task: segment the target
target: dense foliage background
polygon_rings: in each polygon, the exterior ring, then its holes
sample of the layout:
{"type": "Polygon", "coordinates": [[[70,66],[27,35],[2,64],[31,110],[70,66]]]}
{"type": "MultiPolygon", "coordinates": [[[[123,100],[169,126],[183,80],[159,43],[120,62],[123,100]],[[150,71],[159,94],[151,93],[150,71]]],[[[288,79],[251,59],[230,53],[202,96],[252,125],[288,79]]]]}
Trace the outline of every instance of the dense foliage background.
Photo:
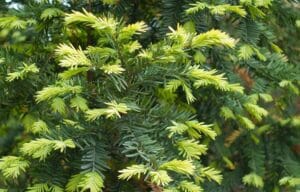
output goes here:
{"type": "Polygon", "coordinates": [[[0,2],[0,154],[0,191],[60,192],[65,191],[175,191],[191,192],[208,191],[242,191],[300,191],[300,82],[300,46],[300,3],[296,0],[85,0],[9,0],[0,2]]]}

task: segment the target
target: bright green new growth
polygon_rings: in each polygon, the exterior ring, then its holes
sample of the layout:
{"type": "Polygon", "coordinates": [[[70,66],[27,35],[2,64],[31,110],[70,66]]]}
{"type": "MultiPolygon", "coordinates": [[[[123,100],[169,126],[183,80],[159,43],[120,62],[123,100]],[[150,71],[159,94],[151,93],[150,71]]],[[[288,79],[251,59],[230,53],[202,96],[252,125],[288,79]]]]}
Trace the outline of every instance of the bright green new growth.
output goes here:
{"type": "Polygon", "coordinates": [[[194,87],[199,88],[203,86],[206,86],[211,85],[218,89],[225,91],[229,91],[243,93],[243,89],[245,89],[238,84],[229,84],[223,76],[225,75],[223,74],[216,75],[217,71],[216,70],[206,71],[205,71],[201,69],[200,70],[198,66],[193,66],[189,68],[187,74],[189,78],[194,79],[195,79],[194,83],[194,87]]]}
{"type": "Polygon", "coordinates": [[[61,10],[56,8],[48,8],[46,9],[45,9],[42,13],[40,17],[43,20],[50,20],[56,17],[62,16],[65,13],[61,10]]]}
{"type": "Polygon", "coordinates": [[[90,60],[89,60],[79,46],[79,49],[75,49],[72,45],[60,44],[62,45],[59,45],[56,51],[57,56],[63,58],[61,59],[60,60],[60,66],[69,68],[73,69],[74,67],[75,69],[80,66],[91,66],[90,60]]]}
{"type": "Polygon", "coordinates": [[[36,66],[35,64],[28,65],[24,63],[23,62],[23,66],[18,68],[20,69],[19,70],[15,72],[8,73],[7,77],[6,78],[7,81],[11,82],[18,79],[22,79],[21,80],[25,78],[31,73],[38,73],[39,71],[39,70],[36,66]]]}
{"type": "Polygon", "coordinates": [[[207,149],[206,145],[200,145],[197,141],[193,140],[185,140],[183,141],[179,141],[177,144],[178,146],[178,150],[181,152],[179,154],[183,156],[184,158],[191,159],[196,158],[194,159],[199,159],[202,154],[206,154],[207,149]]]}
{"type": "Polygon", "coordinates": [[[82,89],[82,87],[80,86],[73,86],[65,84],[66,85],[60,86],[51,86],[47,87],[42,90],[37,92],[36,99],[37,102],[40,102],[48,100],[53,98],[57,96],[62,96],[68,93],[76,94],[77,93],[81,93],[82,89]]]}
{"type": "Polygon", "coordinates": [[[146,166],[144,165],[133,165],[129,167],[128,167],[125,169],[118,171],[120,172],[120,176],[119,174],[118,178],[128,180],[135,176],[138,178],[139,178],[144,174],[146,174],[148,170],[146,166]]]}
{"type": "Polygon", "coordinates": [[[178,160],[176,159],[165,163],[161,165],[160,165],[159,169],[166,170],[168,170],[176,172],[180,174],[192,175],[194,173],[195,169],[195,167],[190,160],[178,160]]]}
{"type": "Polygon", "coordinates": [[[121,114],[125,114],[130,110],[125,103],[118,103],[115,101],[111,101],[113,102],[108,102],[104,103],[109,107],[102,109],[94,109],[88,110],[84,113],[86,113],[86,116],[89,121],[95,120],[100,117],[104,115],[107,118],[121,118],[121,114]]]}
{"type": "Polygon", "coordinates": [[[32,156],[32,158],[35,158],[40,160],[41,161],[46,159],[52,151],[58,150],[62,153],[66,151],[66,148],[75,148],[75,146],[74,142],[70,139],[64,140],[65,141],[54,140],[50,140],[42,138],[30,142],[28,143],[23,144],[22,148],[20,149],[23,154],[32,156]]]}
{"type": "Polygon", "coordinates": [[[10,156],[5,156],[7,157],[3,157],[0,161],[0,169],[3,174],[5,178],[9,178],[16,179],[22,173],[26,171],[26,167],[27,169],[29,166],[29,162],[24,159],[20,157],[10,156]]]}
{"type": "Polygon", "coordinates": [[[36,192],[58,192],[145,191],[188,192],[246,190],[280,191],[299,190],[298,137],[299,118],[295,108],[296,98],[300,91],[296,56],[291,59],[291,64],[287,59],[297,47],[289,42],[284,34],[292,36],[297,29],[278,27],[288,14],[291,21],[297,14],[288,12],[293,5],[289,1],[255,0],[226,1],[219,2],[203,1],[199,2],[166,0],[162,1],[131,2],[114,0],[92,1],[42,1],[30,4],[26,1],[20,1],[20,12],[3,11],[4,18],[0,18],[0,37],[1,43],[0,58],[0,117],[0,147],[9,146],[4,149],[0,148],[0,154],[15,154],[0,159],[0,188],[36,192]],[[3,134],[14,135],[11,139],[2,139],[3,134]]]}
{"type": "Polygon", "coordinates": [[[262,188],[264,185],[263,179],[258,175],[254,173],[249,173],[251,174],[246,175],[243,177],[243,181],[245,184],[254,186],[258,188],[262,188]]]}
{"type": "Polygon", "coordinates": [[[208,167],[204,167],[206,168],[202,168],[200,171],[202,176],[203,176],[207,178],[209,179],[207,180],[213,180],[219,184],[221,184],[222,180],[223,180],[223,176],[222,176],[220,171],[215,169],[216,168],[208,167]]]}
{"type": "Polygon", "coordinates": [[[197,3],[191,4],[191,8],[187,9],[186,12],[188,14],[194,14],[207,8],[211,13],[211,14],[218,15],[225,15],[223,14],[228,13],[232,12],[244,17],[248,14],[242,6],[234,6],[229,4],[215,5],[210,5],[206,3],[198,2],[197,3]]]}
{"type": "Polygon", "coordinates": [[[49,132],[49,129],[47,125],[44,121],[40,120],[39,120],[35,122],[31,125],[31,127],[29,131],[33,132],[34,133],[44,133],[49,132]]]}

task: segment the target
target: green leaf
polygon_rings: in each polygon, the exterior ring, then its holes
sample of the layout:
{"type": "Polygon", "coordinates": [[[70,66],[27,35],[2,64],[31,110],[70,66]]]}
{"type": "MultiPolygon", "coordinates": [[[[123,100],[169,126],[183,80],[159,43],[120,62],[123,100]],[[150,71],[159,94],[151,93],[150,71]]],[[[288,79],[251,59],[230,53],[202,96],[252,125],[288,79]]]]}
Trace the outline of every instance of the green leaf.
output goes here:
{"type": "Polygon", "coordinates": [[[268,115],[268,111],[267,111],[263,108],[262,108],[257,105],[249,103],[245,103],[247,104],[244,104],[245,109],[258,121],[261,121],[263,117],[264,117],[268,115]]]}
{"type": "Polygon", "coordinates": [[[82,89],[82,87],[80,86],[76,86],[66,85],[66,84],[62,86],[49,86],[45,88],[44,88],[40,91],[38,91],[36,96],[36,100],[39,104],[39,102],[48,100],[58,96],[63,96],[63,95],[71,93],[76,94],[81,93],[82,89]]]}
{"type": "Polygon", "coordinates": [[[273,0],[254,0],[254,5],[258,7],[263,7],[267,8],[271,5],[273,0]]]}
{"type": "Polygon", "coordinates": [[[170,132],[168,136],[169,136],[169,138],[173,137],[174,134],[180,134],[180,135],[187,131],[189,128],[188,126],[182,123],[177,123],[174,121],[172,121],[173,126],[170,126],[166,128],[169,132],[170,132]]]}
{"type": "Polygon", "coordinates": [[[10,73],[8,73],[6,80],[10,82],[14,81],[15,80],[19,79],[23,80],[24,78],[29,77],[27,76],[31,73],[38,73],[39,71],[39,69],[35,66],[37,65],[33,64],[29,65],[25,63],[22,64],[24,65],[20,67],[19,66],[18,71],[10,73]]]}
{"type": "Polygon", "coordinates": [[[255,128],[255,124],[249,119],[246,117],[238,115],[237,118],[239,122],[240,124],[241,122],[241,125],[250,130],[254,129],[255,128]]]}
{"type": "Polygon", "coordinates": [[[189,104],[195,101],[197,99],[193,96],[191,88],[186,84],[184,84],[186,83],[182,84],[183,91],[185,92],[187,103],[189,104]]]}
{"type": "Polygon", "coordinates": [[[32,128],[35,121],[36,123],[37,119],[34,115],[29,113],[30,114],[25,115],[22,120],[22,123],[26,131],[32,131],[32,128]]]}
{"type": "Polygon", "coordinates": [[[100,175],[98,173],[94,172],[89,172],[85,174],[84,175],[81,180],[78,186],[81,188],[81,191],[85,191],[87,190],[91,192],[97,192],[102,191],[102,189],[104,186],[104,182],[100,175]]]}
{"type": "Polygon", "coordinates": [[[52,102],[51,107],[53,111],[53,112],[57,112],[61,114],[65,114],[66,110],[66,105],[63,99],[59,97],[57,97],[53,99],[52,102]]]}
{"type": "MultiPolygon", "coordinates": [[[[72,68],[70,69],[75,69],[79,67],[86,66],[88,67],[92,65],[90,60],[87,57],[80,47],[77,50],[73,45],[61,44],[57,47],[56,51],[56,55],[60,58],[59,62],[60,61],[59,65],[63,67],[72,68]]],[[[79,73],[80,72],[76,70],[71,72],[73,72],[73,75],[75,71],[79,73]]],[[[69,76],[70,74],[66,75],[69,76]]],[[[84,69],[83,67],[82,71],[84,69]]]]}
{"type": "Polygon", "coordinates": [[[25,191],[28,192],[47,192],[49,191],[49,187],[47,183],[38,183],[40,184],[35,184],[31,187],[27,187],[29,188],[25,191]]]}
{"type": "Polygon", "coordinates": [[[284,177],[280,179],[279,182],[280,185],[287,185],[291,187],[293,187],[300,186],[300,178],[298,177],[284,177]]]}
{"type": "Polygon", "coordinates": [[[222,176],[220,171],[215,169],[216,168],[208,167],[204,167],[206,168],[201,168],[200,172],[201,176],[205,177],[209,180],[213,180],[214,181],[220,185],[223,179],[223,176],[222,176]]]}
{"type": "MultiPolygon", "coordinates": [[[[179,25],[177,25],[177,29],[175,31],[173,28],[169,27],[169,29],[172,31],[166,35],[170,38],[168,39],[172,40],[178,46],[186,47],[190,47],[191,41],[195,34],[189,32],[183,27],[179,25]]],[[[170,61],[175,60],[170,57],[171,56],[166,56],[165,58],[170,61]]]]}
{"type": "Polygon", "coordinates": [[[137,177],[138,179],[143,175],[144,175],[148,172],[148,168],[144,165],[140,164],[138,165],[132,165],[126,168],[119,171],[119,173],[122,173],[117,177],[120,179],[124,180],[128,180],[132,178],[133,177],[137,177]]]}
{"type": "Polygon", "coordinates": [[[254,54],[254,50],[253,50],[252,46],[246,44],[242,46],[241,46],[238,51],[238,55],[239,59],[243,60],[247,60],[251,58],[254,54]]]}
{"type": "Polygon", "coordinates": [[[175,92],[183,83],[182,80],[176,79],[172,79],[174,80],[170,80],[165,87],[166,90],[171,92],[175,92]]]}
{"type": "Polygon", "coordinates": [[[142,22],[137,22],[133,24],[128,25],[122,28],[119,35],[119,39],[126,39],[130,38],[134,35],[136,34],[140,34],[146,31],[148,27],[147,26],[145,23],[146,22],[140,21],[142,22]]]}
{"type": "Polygon", "coordinates": [[[40,120],[39,120],[35,122],[34,122],[30,130],[34,133],[45,133],[49,132],[48,126],[47,125],[44,121],[40,120]]]}
{"type": "Polygon", "coordinates": [[[67,25],[69,25],[75,23],[81,23],[86,24],[86,25],[95,29],[100,32],[101,31],[110,34],[114,33],[116,29],[117,23],[113,18],[109,17],[97,17],[93,14],[83,9],[83,13],[76,11],[72,11],[72,13],[68,14],[66,14],[65,20],[67,25]]]}
{"type": "Polygon", "coordinates": [[[70,100],[70,105],[71,107],[76,109],[76,110],[78,113],[81,109],[81,111],[85,111],[88,110],[87,100],[80,96],[76,95],[75,97],[70,100]]]}
{"type": "Polygon", "coordinates": [[[236,41],[224,32],[217,30],[213,29],[209,31],[198,35],[193,38],[192,43],[192,48],[210,47],[213,46],[223,46],[231,48],[235,47],[236,41]]]}
{"type": "Polygon", "coordinates": [[[124,72],[126,70],[120,65],[117,64],[113,65],[104,65],[100,68],[105,72],[103,73],[110,74],[120,74],[124,72]]]}
{"type": "Polygon", "coordinates": [[[107,110],[105,109],[92,109],[88,110],[84,113],[86,113],[86,117],[88,121],[93,121],[107,114],[107,110]]]}
{"type": "Polygon", "coordinates": [[[182,140],[184,141],[177,142],[178,150],[180,151],[180,155],[188,159],[199,159],[202,154],[206,154],[207,148],[207,146],[206,145],[202,145],[197,142],[198,141],[192,140],[182,140]]]}
{"type": "Polygon", "coordinates": [[[76,75],[80,74],[80,73],[88,71],[89,68],[87,67],[80,67],[76,68],[71,68],[59,74],[59,78],[61,78],[63,80],[67,80],[71,78],[76,75]]]}
{"type": "Polygon", "coordinates": [[[230,108],[226,107],[221,107],[221,109],[220,113],[222,117],[224,117],[225,120],[231,119],[235,119],[235,116],[233,112],[230,108]]]}
{"type": "MultiPolygon", "coordinates": [[[[217,133],[213,130],[211,128],[212,125],[208,125],[204,124],[206,123],[200,122],[193,120],[194,121],[189,121],[185,122],[189,127],[193,129],[198,131],[198,132],[202,133],[207,136],[209,137],[213,140],[215,140],[215,139],[217,135],[217,133]]],[[[190,129],[187,130],[189,134],[190,135],[192,136],[190,129]]],[[[195,136],[194,138],[196,138],[195,136]]]]}
{"type": "Polygon", "coordinates": [[[53,192],[64,192],[64,189],[56,185],[51,185],[50,187],[50,191],[53,192]]]}
{"type": "Polygon", "coordinates": [[[26,154],[31,156],[40,160],[44,160],[51,152],[53,149],[53,144],[52,140],[44,139],[36,139],[38,140],[34,140],[28,143],[23,144],[22,148],[19,150],[24,154],[26,154]]]}
{"type": "Polygon", "coordinates": [[[61,10],[57,8],[48,8],[46,9],[42,12],[42,13],[40,17],[43,20],[47,20],[51,19],[55,17],[58,17],[64,14],[65,13],[61,10]]]}
{"type": "Polygon", "coordinates": [[[199,51],[197,51],[194,55],[194,59],[196,64],[204,64],[207,60],[206,56],[202,53],[199,51]]]}
{"type": "Polygon", "coordinates": [[[69,179],[67,184],[66,187],[66,191],[69,192],[77,192],[79,188],[79,184],[83,178],[84,176],[84,174],[77,174],[75,175],[74,175],[69,179]]]}
{"type": "Polygon", "coordinates": [[[106,116],[106,118],[121,118],[121,114],[125,114],[131,109],[124,103],[118,103],[115,101],[110,101],[112,102],[108,102],[104,103],[108,106],[107,108],[99,109],[94,109],[88,110],[85,112],[88,120],[91,121],[95,120],[102,116],[106,116]]]}
{"type": "Polygon", "coordinates": [[[124,45],[123,44],[124,51],[131,53],[133,53],[138,50],[142,48],[142,46],[138,41],[134,41],[129,43],[128,43],[124,45]]]}
{"type": "Polygon", "coordinates": [[[241,17],[245,17],[247,14],[246,10],[245,9],[244,10],[242,6],[238,6],[228,5],[227,3],[226,8],[228,12],[232,12],[237,14],[241,16],[241,17]]]}
{"type": "Polygon", "coordinates": [[[257,57],[262,61],[266,61],[268,59],[258,50],[260,49],[254,48],[253,47],[254,52],[255,52],[257,57]]]}
{"type": "Polygon", "coordinates": [[[0,169],[2,173],[5,178],[10,178],[15,179],[23,172],[25,172],[26,168],[30,167],[29,166],[29,162],[20,157],[10,156],[6,156],[0,159],[0,169]]]}
{"type": "Polygon", "coordinates": [[[15,29],[25,29],[27,25],[27,22],[21,19],[16,16],[8,16],[4,17],[1,17],[0,20],[0,28],[15,29]]]}
{"type": "Polygon", "coordinates": [[[195,3],[189,5],[192,6],[188,9],[186,11],[187,14],[194,14],[198,12],[203,10],[209,6],[208,4],[202,2],[199,2],[195,3]]]}
{"type": "Polygon", "coordinates": [[[196,183],[190,182],[185,180],[185,181],[180,182],[178,186],[178,188],[184,192],[202,192],[203,190],[200,186],[195,184],[196,183]]]}
{"type": "Polygon", "coordinates": [[[190,4],[191,8],[187,9],[186,12],[188,14],[194,14],[205,9],[206,8],[214,15],[224,15],[225,13],[229,13],[232,12],[244,17],[248,14],[247,13],[242,7],[243,6],[237,6],[228,4],[216,5],[210,5],[206,3],[200,2],[196,2],[198,3],[190,4]]]}
{"type": "Polygon", "coordinates": [[[264,184],[262,177],[253,172],[249,174],[248,174],[243,177],[243,183],[245,184],[259,188],[261,188],[265,185],[264,184]]]}
{"type": "Polygon", "coordinates": [[[25,191],[28,192],[48,192],[50,191],[49,187],[47,183],[38,183],[40,184],[35,184],[31,187],[30,187],[25,191]]]}
{"type": "Polygon", "coordinates": [[[74,142],[70,139],[66,139],[68,140],[60,141],[57,140],[53,142],[54,144],[54,146],[53,146],[55,150],[60,150],[61,154],[63,152],[65,152],[66,148],[74,148],[76,147],[74,142]]]}
{"type": "Polygon", "coordinates": [[[45,160],[48,155],[53,151],[56,150],[60,150],[60,152],[64,152],[68,146],[68,148],[75,148],[75,146],[74,142],[70,139],[64,140],[65,141],[56,140],[52,140],[41,138],[39,139],[37,139],[24,144],[23,145],[20,150],[23,154],[32,156],[32,157],[40,160],[45,160]]]}
{"type": "Polygon", "coordinates": [[[168,170],[173,171],[178,173],[187,175],[191,175],[193,174],[195,170],[195,166],[193,165],[191,161],[187,160],[179,160],[175,159],[175,160],[170,161],[163,164],[158,168],[161,170],[168,170]]]}
{"type": "Polygon", "coordinates": [[[172,178],[168,175],[167,171],[161,170],[157,170],[159,171],[150,171],[149,174],[151,181],[151,182],[156,184],[160,186],[165,186],[169,184],[172,180],[172,178]]]}
{"type": "Polygon", "coordinates": [[[118,0],[100,0],[105,4],[114,5],[118,3],[120,1],[118,0]]]}
{"type": "Polygon", "coordinates": [[[272,95],[270,95],[265,93],[261,93],[260,92],[259,97],[266,102],[272,102],[273,100],[273,99],[272,95]]]}
{"type": "Polygon", "coordinates": [[[194,81],[194,87],[196,88],[203,87],[211,85],[215,87],[217,89],[219,89],[223,91],[228,91],[242,93],[244,88],[238,84],[230,84],[224,76],[224,74],[216,74],[217,72],[216,70],[212,70],[208,71],[198,68],[201,67],[196,65],[188,68],[188,70],[186,74],[188,77],[189,78],[194,81]]]}

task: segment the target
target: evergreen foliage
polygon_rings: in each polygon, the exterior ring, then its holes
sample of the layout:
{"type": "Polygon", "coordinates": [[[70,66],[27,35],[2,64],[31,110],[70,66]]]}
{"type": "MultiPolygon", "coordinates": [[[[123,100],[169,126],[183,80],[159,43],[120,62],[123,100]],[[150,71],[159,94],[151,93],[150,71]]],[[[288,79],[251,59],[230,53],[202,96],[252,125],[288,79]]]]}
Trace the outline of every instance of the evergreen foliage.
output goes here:
{"type": "Polygon", "coordinates": [[[15,0],[4,3],[0,2],[0,120],[0,191],[61,192],[92,191],[156,191],[177,192],[226,191],[300,191],[300,148],[299,89],[300,83],[299,53],[300,15],[298,0],[218,0],[214,1],[170,0],[133,1],[129,0],[74,0],[58,1],[15,0]]]}

